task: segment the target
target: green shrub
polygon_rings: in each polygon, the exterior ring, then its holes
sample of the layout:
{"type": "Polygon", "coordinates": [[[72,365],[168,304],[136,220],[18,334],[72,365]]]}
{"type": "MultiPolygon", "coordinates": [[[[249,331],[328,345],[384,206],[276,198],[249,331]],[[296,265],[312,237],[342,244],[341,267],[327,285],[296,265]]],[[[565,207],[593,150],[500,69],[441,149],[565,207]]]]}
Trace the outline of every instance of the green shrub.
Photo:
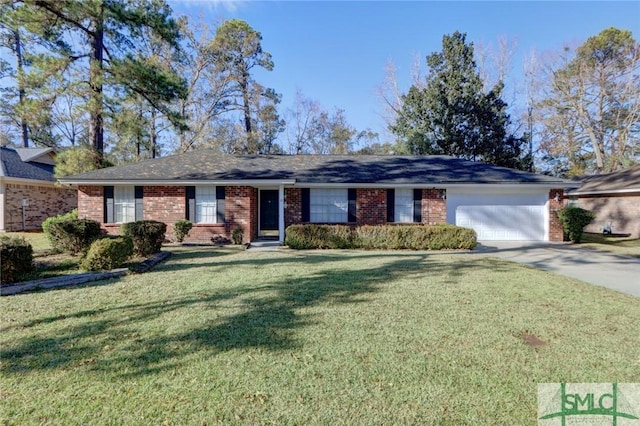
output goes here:
{"type": "Polygon", "coordinates": [[[97,271],[110,270],[119,267],[125,263],[133,253],[133,242],[131,238],[127,236],[119,236],[115,237],[107,237],[94,241],[91,245],[85,257],[81,263],[81,268],[88,271],[97,271]]]}
{"type": "Polygon", "coordinates": [[[60,236],[54,233],[51,228],[51,224],[57,223],[68,220],[74,219],[78,219],[78,213],[76,208],[70,212],[63,214],[47,218],[42,224],[42,229],[50,243],[51,247],[54,252],[61,252],[65,251],[64,248],[60,242],[60,236]]]}
{"type": "Polygon", "coordinates": [[[285,232],[285,244],[294,249],[344,249],[353,247],[353,233],[349,227],[344,225],[318,225],[311,224],[307,225],[293,225],[288,227],[285,232]]]}
{"type": "Polygon", "coordinates": [[[135,254],[145,257],[159,252],[165,239],[166,229],[166,224],[161,222],[149,220],[142,220],[123,224],[121,228],[121,234],[128,236],[133,240],[135,254]]]}
{"type": "Polygon", "coordinates": [[[33,257],[33,250],[31,245],[22,237],[0,236],[0,283],[7,284],[21,280],[24,275],[34,270],[33,257]]]}
{"type": "Polygon", "coordinates": [[[477,235],[473,230],[452,225],[442,225],[429,226],[425,225],[364,225],[353,230],[347,226],[341,225],[293,225],[287,228],[285,236],[285,243],[290,247],[296,249],[356,248],[367,249],[401,249],[424,250],[463,249],[473,249],[477,244],[477,235]]]}
{"type": "Polygon", "coordinates": [[[175,238],[179,242],[183,242],[184,238],[186,237],[193,226],[192,222],[188,220],[178,220],[173,224],[175,238]]]}
{"type": "Polygon", "coordinates": [[[571,242],[580,243],[584,228],[595,219],[595,215],[593,212],[577,207],[570,206],[560,210],[557,213],[559,219],[563,227],[564,234],[566,235],[571,242]]]}
{"type": "Polygon", "coordinates": [[[243,243],[244,235],[244,231],[241,227],[237,226],[232,232],[232,240],[234,244],[239,245],[243,243]]]}
{"type": "Polygon", "coordinates": [[[59,251],[75,254],[82,252],[86,252],[92,243],[101,236],[100,224],[95,221],[87,219],[68,219],[66,220],[58,221],[51,223],[49,227],[51,235],[55,237],[56,242],[56,246],[59,251]]]}

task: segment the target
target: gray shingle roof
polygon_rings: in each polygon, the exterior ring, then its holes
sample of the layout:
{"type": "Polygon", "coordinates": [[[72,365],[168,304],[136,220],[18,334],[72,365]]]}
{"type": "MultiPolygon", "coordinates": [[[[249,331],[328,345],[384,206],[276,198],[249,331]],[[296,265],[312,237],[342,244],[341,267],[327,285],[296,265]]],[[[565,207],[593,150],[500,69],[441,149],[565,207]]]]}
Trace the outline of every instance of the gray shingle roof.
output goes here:
{"type": "Polygon", "coordinates": [[[589,193],[602,193],[624,191],[622,192],[640,191],[640,164],[626,169],[606,174],[588,176],[582,179],[583,184],[576,190],[570,194],[589,193]]]}
{"type": "Polygon", "coordinates": [[[15,178],[56,182],[53,172],[54,166],[50,164],[46,164],[34,161],[25,161],[20,157],[33,158],[42,155],[42,149],[36,149],[35,156],[29,156],[27,149],[21,148],[22,157],[17,150],[9,147],[0,147],[0,177],[15,178]]]}
{"type": "Polygon", "coordinates": [[[200,150],[181,154],[103,169],[62,179],[62,183],[91,183],[114,182],[133,183],[138,182],[179,183],[183,181],[294,180],[299,184],[439,184],[465,183],[502,183],[557,184],[561,187],[576,186],[571,182],[558,178],[468,161],[446,156],[322,156],[318,155],[242,156],[222,154],[213,150],[200,150]]]}

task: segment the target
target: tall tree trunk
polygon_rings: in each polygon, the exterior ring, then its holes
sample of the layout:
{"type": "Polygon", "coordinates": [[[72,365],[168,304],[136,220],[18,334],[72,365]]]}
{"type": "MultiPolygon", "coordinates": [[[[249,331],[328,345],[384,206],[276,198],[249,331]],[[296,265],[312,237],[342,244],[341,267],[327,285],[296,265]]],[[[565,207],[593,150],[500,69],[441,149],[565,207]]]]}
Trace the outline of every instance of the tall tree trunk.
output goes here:
{"type": "Polygon", "coordinates": [[[26,100],[24,78],[23,59],[21,47],[21,42],[19,30],[15,29],[13,32],[15,44],[15,52],[17,64],[17,73],[19,100],[19,104],[22,110],[20,116],[20,121],[22,141],[22,145],[25,149],[29,146],[28,129],[27,121],[24,116],[24,105],[26,100]]]}
{"type": "Polygon", "coordinates": [[[250,154],[257,154],[257,144],[255,140],[255,136],[252,127],[251,118],[250,103],[248,82],[249,78],[248,73],[244,72],[242,76],[240,84],[242,92],[243,100],[243,107],[244,119],[246,135],[246,145],[244,148],[245,153],[250,154]]]}
{"type": "Polygon", "coordinates": [[[156,125],[157,113],[154,107],[151,110],[150,131],[151,147],[151,158],[156,158],[157,154],[157,138],[156,125]]]}
{"type": "Polygon", "coordinates": [[[89,138],[93,146],[102,158],[104,149],[103,96],[103,61],[104,39],[104,33],[102,15],[92,23],[90,67],[89,85],[91,90],[89,104],[90,117],[89,130],[89,138]]]}

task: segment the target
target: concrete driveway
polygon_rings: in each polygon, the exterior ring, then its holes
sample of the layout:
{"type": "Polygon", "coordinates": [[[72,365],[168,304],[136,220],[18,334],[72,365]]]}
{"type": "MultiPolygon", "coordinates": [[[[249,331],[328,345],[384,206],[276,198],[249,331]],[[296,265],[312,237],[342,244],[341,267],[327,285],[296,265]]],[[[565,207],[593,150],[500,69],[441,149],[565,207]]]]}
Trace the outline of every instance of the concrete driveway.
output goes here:
{"type": "Polygon", "coordinates": [[[636,258],[606,253],[568,244],[554,243],[541,243],[533,242],[525,243],[488,241],[480,243],[474,252],[480,255],[486,255],[532,266],[589,283],[613,289],[625,293],[640,297],[640,259],[636,258]]]}

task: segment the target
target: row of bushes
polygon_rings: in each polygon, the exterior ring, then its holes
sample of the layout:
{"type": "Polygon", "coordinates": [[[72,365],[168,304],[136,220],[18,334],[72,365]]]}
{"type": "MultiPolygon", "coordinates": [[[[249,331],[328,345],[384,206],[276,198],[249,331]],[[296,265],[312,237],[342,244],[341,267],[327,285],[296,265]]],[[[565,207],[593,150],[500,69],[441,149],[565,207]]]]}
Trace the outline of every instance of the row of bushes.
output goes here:
{"type": "Polygon", "coordinates": [[[399,249],[422,250],[464,249],[473,249],[477,244],[477,236],[474,230],[446,224],[438,225],[382,225],[378,226],[366,225],[355,228],[343,225],[295,225],[289,226],[286,230],[285,244],[294,249],[350,249],[354,248],[369,249],[399,249]]]}
{"type": "MultiPolygon", "coordinates": [[[[43,229],[54,251],[83,255],[80,264],[81,269],[93,271],[114,269],[121,266],[134,254],[144,257],[159,252],[165,239],[166,229],[166,224],[155,221],[140,221],[122,224],[120,236],[111,236],[103,235],[98,222],[86,219],[77,219],[77,211],[66,214],[48,218],[43,225],[43,229]]],[[[33,250],[30,244],[22,237],[1,236],[0,241],[0,250],[1,280],[2,284],[12,283],[20,280],[34,269],[33,256],[33,250]]]]}

